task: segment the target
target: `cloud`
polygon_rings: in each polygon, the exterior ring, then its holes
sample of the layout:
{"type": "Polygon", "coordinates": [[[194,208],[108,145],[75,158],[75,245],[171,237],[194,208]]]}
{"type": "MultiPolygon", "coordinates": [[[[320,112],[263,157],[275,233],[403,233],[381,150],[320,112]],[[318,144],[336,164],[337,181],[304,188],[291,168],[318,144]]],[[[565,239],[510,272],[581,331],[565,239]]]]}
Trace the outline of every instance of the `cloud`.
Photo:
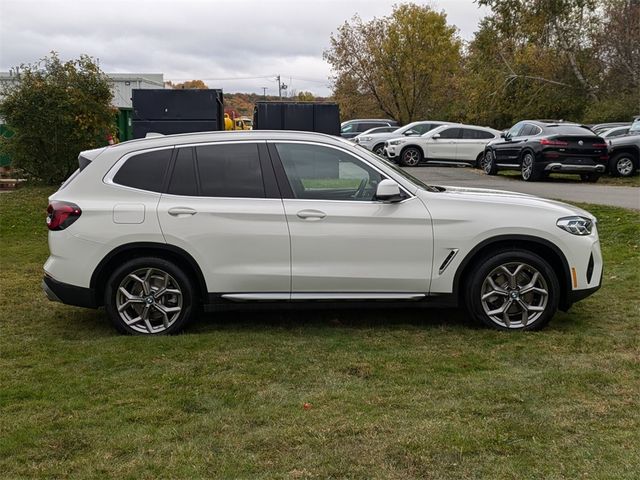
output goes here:
{"type": "MultiPolygon", "coordinates": [[[[0,69],[5,70],[22,63],[31,63],[55,50],[64,58],[72,58],[84,53],[100,59],[101,67],[107,72],[136,72],[164,73],[167,80],[202,79],[211,87],[222,88],[227,92],[242,91],[261,92],[263,86],[277,92],[275,74],[281,74],[286,84],[291,76],[292,88],[328,95],[330,69],[322,58],[322,52],[329,46],[329,36],[342,23],[357,13],[365,20],[390,14],[394,0],[299,0],[295,1],[225,0],[145,0],[131,1],[113,0],[109,2],[93,0],[0,0],[0,69]]],[[[437,9],[446,11],[450,22],[457,24],[463,37],[470,38],[482,12],[471,0],[445,0],[429,3],[437,9]]]]}

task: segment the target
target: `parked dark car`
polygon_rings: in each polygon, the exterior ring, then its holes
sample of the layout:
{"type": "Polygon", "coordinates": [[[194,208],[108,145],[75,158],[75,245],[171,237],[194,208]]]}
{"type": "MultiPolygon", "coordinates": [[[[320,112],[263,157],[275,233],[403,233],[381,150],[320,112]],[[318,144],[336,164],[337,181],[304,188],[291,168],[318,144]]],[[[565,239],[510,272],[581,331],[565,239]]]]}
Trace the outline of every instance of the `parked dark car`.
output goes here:
{"type": "Polygon", "coordinates": [[[340,130],[340,135],[345,138],[352,138],[368,130],[376,127],[393,126],[400,127],[397,121],[389,119],[354,119],[342,122],[340,130]]]}
{"type": "Polygon", "coordinates": [[[595,182],[606,171],[608,164],[608,146],[604,139],[595,134],[585,126],[571,123],[552,123],[524,120],[502,133],[501,139],[492,141],[487,145],[482,162],[483,171],[490,175],[495,175],[500,170],[519,170],[524,181],[537,181],[555,172],[579,174],[583,181],[595,182]]]}
{"type": "Polygon", "coordinates": [[[637,173],[640,168],[640,130],[639,132],[613,138],[609,142],[609,152],[610,156],[609,165],[609,171],[612,176],[619,176],[628,177],[637,173]]]}

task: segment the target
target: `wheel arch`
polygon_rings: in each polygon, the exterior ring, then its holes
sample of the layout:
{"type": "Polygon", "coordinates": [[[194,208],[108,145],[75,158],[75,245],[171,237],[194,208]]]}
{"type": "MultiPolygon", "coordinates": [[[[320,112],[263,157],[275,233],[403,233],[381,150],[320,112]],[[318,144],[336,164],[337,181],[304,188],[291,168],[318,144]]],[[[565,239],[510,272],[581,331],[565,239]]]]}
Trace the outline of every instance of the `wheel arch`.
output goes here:
{"type": "Polygon", "coordinates": [[[173,245],[151,242],[137,242],[119,246],[107,254],[96,267],[91,277],[90,286],[94,291],[97,304],[102,305],[107,280],[116,267],[131,259],[143,256],[154,256],[171,261],[184,270],[187,275],[195,280],[195,286],[201,300],[206,301],[208,293],[203,273],[194,258],[186,251],[173,245]]]}
{"type": "Polygon", "coordinates": [[[640,149],[632,145],[628,145],[613,149],[609,154],[609,157],[612,158],[617,155],[623,153],[627,153],[632,155],[635,162],[636,168],[640,168],[640,149]]]}
{"type": "Polygon", "coordinates": [[[571,289],[571,275],[568,263],[564,254],[558,247],[548,240],[538,237],[527,235],[501,235],[484,240],[477,245],[464,257],[455,273],[453,285],[453,292],[456,299],[460,302],[465,291],[465,283],[468,279],[468,274],[481,260],[486,254],[501,249],[509,248],[533,252],[548,261],[557,276],[560,286],[560,297],[559,306],[561,310],[566,311],[571,305],[569,293],[571,289]]]}

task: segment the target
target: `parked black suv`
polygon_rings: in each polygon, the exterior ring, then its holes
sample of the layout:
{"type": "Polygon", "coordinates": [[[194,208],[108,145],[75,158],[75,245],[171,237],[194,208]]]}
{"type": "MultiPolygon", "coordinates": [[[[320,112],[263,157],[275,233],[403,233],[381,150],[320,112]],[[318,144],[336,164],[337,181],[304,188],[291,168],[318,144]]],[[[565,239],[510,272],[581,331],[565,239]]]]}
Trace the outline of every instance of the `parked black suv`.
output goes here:
{"type": "Polygon", "coordinates": [[[640,129],[634,133],[630,133],[626,135],[613,138],[609,142],[609,152],[610,156],[609,171],[612,176],[619,176],[628,177],[634,175],[640,167],[640,129]]]}
{"type": "Polygon", "coordinates": [[[524,181],[537,181],[555,172],[579,174],[583,181],[595,182],[606,171],[608,162],[608,146],[605,140],[595,134],[586,127],[578,124],[557,122],[548,122],[533,120],[526,120],[517,123],[510,129],[503,132],[500,140],[494,140],[487,145],[482,162],[483,171],[490,175],[495,175],[501,169],[519,170],[524,181]]]}

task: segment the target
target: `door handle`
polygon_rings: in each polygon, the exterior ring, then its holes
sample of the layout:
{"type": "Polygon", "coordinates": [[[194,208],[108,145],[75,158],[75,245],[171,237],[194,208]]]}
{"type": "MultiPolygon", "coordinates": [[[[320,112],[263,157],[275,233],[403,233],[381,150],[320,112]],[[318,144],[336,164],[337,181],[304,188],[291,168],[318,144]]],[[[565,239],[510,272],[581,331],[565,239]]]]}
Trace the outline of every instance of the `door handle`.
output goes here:
{"type": "Polygon", "coordinates": [[[304,210],[302,210],[298,212],[297,211],[297,216],[302,219],[309,220],[320,220],[326,217],[326,213],[318,210],[308,209],[304,210]]]}
{"type": "Polygon", "coordinates": [[[187,207],[174,207],[167,210],[170,215],[178,217],[183,216],[193,215],[197,213],[198,212],[194,209],[187,207]]]}

